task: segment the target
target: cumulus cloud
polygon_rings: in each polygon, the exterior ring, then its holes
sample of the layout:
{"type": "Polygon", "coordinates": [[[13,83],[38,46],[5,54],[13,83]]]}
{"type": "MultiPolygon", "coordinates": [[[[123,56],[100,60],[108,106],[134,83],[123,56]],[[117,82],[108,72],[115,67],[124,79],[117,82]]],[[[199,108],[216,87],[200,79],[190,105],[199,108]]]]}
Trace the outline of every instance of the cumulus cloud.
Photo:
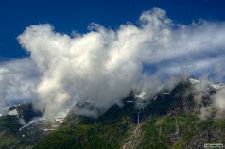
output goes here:
{"type": "MultiPolygon", "coordinates": [[[[180,79],[176,79],[177,77],[167,80],[168,76],[183,74],[191,74],[214,73],[218,76],[225,72],[217,64],[223,62],[225,55],[225,23],[200,22],[199,24],[183,25],[175,24],[167,17],[165,11],[159,8],[155,8],[146,11],[140,16],[138,25],[129,24],[121,25],[118,29],[114,30],[95,24],[89,25],[90,32],[84,34],[80,34],[76,32],[75,36],[57,33],[52,25],[47,24],[43,25],[30,25],[18,38],[19,43],[31,54],[28,63],[34,63],[37,72],[40,78],[38,84],[34,83],[33,88],[40,106],[45,108],[45,116],[50,117],[66,106],[75,106],[75,110],[77,114],[92,116],[96,116],[103,113],[114,104],[122,106],[121,99],[125,97],[129,94],[130,88],[137,88],[145,91],[148,96],[152,96],[163,89],[168,90],[178,83],[180,79]]],[[[26,77],[28,81],[21,81],[25,86],[33,82],[33,78],[26,77]]],[[[27,73],[30,69],[24,68],[23,70],[27,73]]],[[[26,76],[28,74],[22,73],[26,76]]]]}

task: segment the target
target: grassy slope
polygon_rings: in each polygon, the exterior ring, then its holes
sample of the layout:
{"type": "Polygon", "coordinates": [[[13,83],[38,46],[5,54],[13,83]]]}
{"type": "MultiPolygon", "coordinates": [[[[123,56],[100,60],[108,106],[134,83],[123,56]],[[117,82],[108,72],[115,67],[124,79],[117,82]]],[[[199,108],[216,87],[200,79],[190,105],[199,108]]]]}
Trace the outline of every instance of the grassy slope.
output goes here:
{"type": "Polygon", "coordinates": [[[178,116],[170,116],[156,117],[146,122],[143,128],[144,130],[144,141],[141,143],[140,148],[146,149],[157,148],[178,148],[176,149],[183,148],[199,148],[197,147],[203,148],[203,144],[206,143],[225,143],[225,121],[202,121],[198,119],[199,118],[194,115],[188,115],[184,117],[178,116]]]}
{"type": "Polygon", "coordinates": [[[16,142],[18,138],[17,130],[21,127],[23,126],[18,122],[18,119],[14,116],[3,116],[1,117],[0,118],[0,148],[8,148],[16,142]]]}
{"type": "MultiPolygon", "coordinates": [[[[178,149],[185,148],[195,148],[202,147],[204,142],[221,143],[225,143],[225,121],[201,121],[194,115],[188,115],[184,117],[167,115],[165,116],[156,116],[144,122],[142,129],[144,133],[142,134],[143,140],[139,145],[138,148],[146,149],[165,148],[174,148],[178,149]]],[[[67,128],[63,127],[52,133],[44,139],[34,147],[35,149],[42,148],[70,148],[89,149],[114,148],[116,149],[122,147],[123,140],[129,136],[127,134],[129,126],[125,127],[120,124],[123,124],[118,122],[117,124],[80,124],[74,128],[67,128]]]]}

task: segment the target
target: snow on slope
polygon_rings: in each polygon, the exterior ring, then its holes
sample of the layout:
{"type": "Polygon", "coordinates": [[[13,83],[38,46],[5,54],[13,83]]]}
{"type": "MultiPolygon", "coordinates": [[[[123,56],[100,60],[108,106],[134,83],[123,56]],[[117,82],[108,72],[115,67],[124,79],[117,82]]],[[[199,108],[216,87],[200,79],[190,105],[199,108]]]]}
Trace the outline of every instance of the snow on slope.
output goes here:
{"type": "Polygon", "coordinates": [[[222,88],[223,86],[223,84],[221,83],[217,83],[219,84],[211,84],[211,87],[215,89],[216,90],[218,90],[222,88]]]}
{"type": "Polygon", "coordinates": [[[135,98],[142,99],[146,99],[146,94],[143,90],[140,94],[135,94],[135,98]]]}
{"type": "Polygon", "coordinates": [[[200,80],[195,79],[193,78],[189,78],[189,80],[191,83],[192,84],[196,84],[200,83],[200,80]]]}
{"type": "MultiPolygon", "coordinates": [[[[208,86],[214,88],[212,89],[218,90],[222,88],[223,86],[224,88],[224,84],[220,83],[216,83],[216,82],[209,81],[208,84],[208,86]]],[[[189,80],[191,83],[191,84],[195,85],[199,83],[201,83],[201,81],[197,79],[191,78],[189,78],[189,80]]]]}
{"type": "Polygon", "coordinates": [[[16,109],[9,111],[8,115],[16,115],[17,117],[18,113],[16,109]]]}
{"type": "Polygon", "coordinates": [[[55,117],[55,121],[61,123],[62,123],[64,119],[67,115],[69,113],[69,109],[65,109],[67,110],[60,111],[55,117]]]}

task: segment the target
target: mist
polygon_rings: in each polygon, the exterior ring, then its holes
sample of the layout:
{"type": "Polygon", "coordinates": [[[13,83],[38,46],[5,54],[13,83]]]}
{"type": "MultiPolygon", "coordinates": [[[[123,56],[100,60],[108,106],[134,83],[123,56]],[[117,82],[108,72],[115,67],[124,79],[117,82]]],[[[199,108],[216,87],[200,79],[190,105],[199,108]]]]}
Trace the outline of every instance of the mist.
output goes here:
{"type": "Polygon", "coordinates": [[[207,75],[203,75],[202,77],[201,75],[199,82],[195,84],[193,84],[193,89],[192,93],[193,93],[195,101],[197,105],[199,112],[198,114],[200,119],[202,120],[215,119],[224,119],[225,113],[225,88],[224,84],[219,84],[215,82],[209,81],[207,75]]]}
{"type": "MultiPolygon", "coordinates": [[[[179,76],[214,74],[216,81],[221,81],[225,73],[223,63],[225,56],[225,23],[221,22],[213,22],[201,21],[188,25],[174,24],[172,20],[167,17],[165,11],[159,8],[154,8],[142,13],[137,24],[128,23],[120,26],[116,30],[93,23],[88,27],[90,31],[85,34],[81,34],[77,33],[73,36],[56,32],[53,25],[48,24],[27,26],[24,32],[17,39],[23,48],[30,53],[30,57],[6,62],[0,64],[1,106],[7,101],[17,99],[23,100],[32,99],[32,101],[37,107],[45,109],[45,117],[50,118],[54,117],[57,113],[66,108],[74,108],[77,115],[82,115],[96,117],[102,114],[114,104],[122,107],[122,99],[129,95],[131,88],[136,88],[145,92],[147,97],[151,97],[163,90],[170,90],[182,80],[179,76]],[[11,87],[14,92],[8,92],[11,87]],[[6,78],[10,78],[8,82],[6,78]]],[[[224,97],[224,91],[217,95],[219,100],[215,103],[224,107],[224,97]]]]}

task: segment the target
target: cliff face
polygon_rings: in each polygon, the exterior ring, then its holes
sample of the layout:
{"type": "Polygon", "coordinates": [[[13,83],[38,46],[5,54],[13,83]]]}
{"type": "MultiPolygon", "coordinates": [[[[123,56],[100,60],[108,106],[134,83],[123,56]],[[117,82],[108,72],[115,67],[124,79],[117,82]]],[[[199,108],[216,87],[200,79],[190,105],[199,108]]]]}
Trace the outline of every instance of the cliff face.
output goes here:
{"type": "Polygon", "coordinates": [[[0,145],[6,148],[14,147],[15,148],[32,148],[79,148],[92,149],[119,148],[124,149],[147,148],[145,149],[154,148],[185,148],[189,149],[198,148],[203,148],[204,143],[225,143],[225,120],[214,120],[215,116],[213,114],[206,120],[201,120],[199,117],[201,107],[206,106],[211,103],[210,95],[216,93],[216,89],[210,88],[207,94],[203,95],[204,99],[199,103],[196,102],[193,84],[189,80],[181,83],[169,92],[162,92],[147,100],[146,107],[139,109],[135,108],[136,95],[141,92],[132,89],[130,96],[123,100],[124,104],[121,108],[115,105],[110,108],[107,112],[96,119],[89,118],[75,115],[74,111],[71,111],[67,116],[62,123],[53,128],[54,124],[41,120],[37,122],[33,123],[26,127],[18,122],[18,119],[14,116],[1,117],[0,122],[0,135],[1,139],[7,136],[6,132],[10,132],[8,136],[12,138],[11,143],[0,141],[0,145]],[[2,124],[9,121],[8,125],[2,124]],[[25,134],[27,136],[20,137],[25,134]],[[49,131],[43,131],[47,129],[49,131]]]}

